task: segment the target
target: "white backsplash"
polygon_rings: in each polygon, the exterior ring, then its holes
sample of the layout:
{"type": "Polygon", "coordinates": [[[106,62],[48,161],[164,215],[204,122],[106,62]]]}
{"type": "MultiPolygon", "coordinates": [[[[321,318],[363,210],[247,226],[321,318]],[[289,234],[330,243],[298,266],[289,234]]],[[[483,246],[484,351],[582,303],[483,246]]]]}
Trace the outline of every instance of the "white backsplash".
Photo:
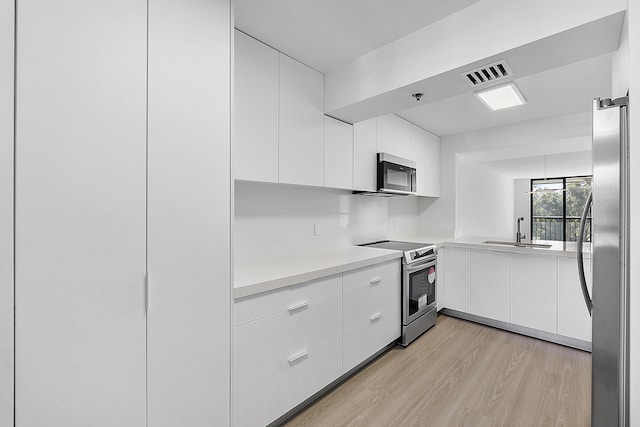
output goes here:
{"type": "Polygon", "coordinates": [[[351,191],[334,189],[253,182],[235,181],[234,250],[236,257],[262,250],[262,256],[275,257],[301,250],[322,250],[333,247],[349,245],[410,235],[417,229],[418,213],[417,196],[385,198],[353,195],[351,191]],[[313,234],[317,228],[318,235],[313,234]]]}

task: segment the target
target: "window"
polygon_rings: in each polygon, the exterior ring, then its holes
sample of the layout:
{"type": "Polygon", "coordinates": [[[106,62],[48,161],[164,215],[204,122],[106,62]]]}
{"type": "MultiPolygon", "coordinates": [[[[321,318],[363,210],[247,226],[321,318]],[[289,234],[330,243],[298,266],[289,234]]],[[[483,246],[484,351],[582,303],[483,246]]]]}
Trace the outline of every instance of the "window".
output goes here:
{"type": "MultiPolygon", "coordinates": [[[[570,177],[547,179],[537,179],[531,180],[531,233],[532,239],[537,240],[577,241],[581,214],[591,188],[592,176],[570,177]]],[[[590,242],[591,212],[588,213],[584,242],[590,242]]]]}

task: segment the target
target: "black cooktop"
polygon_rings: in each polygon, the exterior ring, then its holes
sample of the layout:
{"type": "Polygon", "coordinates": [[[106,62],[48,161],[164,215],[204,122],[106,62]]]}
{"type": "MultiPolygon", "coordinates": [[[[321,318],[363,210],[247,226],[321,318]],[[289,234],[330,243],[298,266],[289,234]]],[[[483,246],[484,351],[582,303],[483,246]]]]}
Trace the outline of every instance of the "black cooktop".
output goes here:
{"type": "Polygon", "coordinates": [[[383,240],[385,241],[380,241],[364,244],[358,246],[365,246],[369,247],[387,249],[394,250],[409,251],[427,247],[434,245],[431,243],[423,243],[407,242],[399,241],[383,240]]]}

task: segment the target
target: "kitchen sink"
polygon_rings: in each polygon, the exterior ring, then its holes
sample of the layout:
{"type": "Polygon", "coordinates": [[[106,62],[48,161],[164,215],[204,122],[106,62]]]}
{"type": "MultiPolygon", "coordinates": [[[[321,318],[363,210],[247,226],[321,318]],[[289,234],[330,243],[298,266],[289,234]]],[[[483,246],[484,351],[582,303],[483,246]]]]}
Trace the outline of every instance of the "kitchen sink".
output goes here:
{"type": "Polygon", "coordinates": [[[544,244],[528,243],[523,242],[517,243],[519,242],[503,241],[494,241],[488,240],[490,241],[484,241],[483,243],[487,244],[500,245],[504,245],[518,247],[523,247],[534,248],[547,249],[551,247],[553,245],[548,244],[544,244]]]}

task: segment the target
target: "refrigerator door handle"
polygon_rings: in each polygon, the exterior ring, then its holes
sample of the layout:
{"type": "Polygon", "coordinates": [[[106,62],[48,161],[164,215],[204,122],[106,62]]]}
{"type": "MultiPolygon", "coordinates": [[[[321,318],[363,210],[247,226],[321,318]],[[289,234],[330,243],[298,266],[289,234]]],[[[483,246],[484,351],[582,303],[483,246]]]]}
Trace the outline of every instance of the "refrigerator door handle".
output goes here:
{"type": "Polygon", "coordinates": [[[578,269],[581,288],[585,303],[590,316],[592,315],[592,311],[593,303],[588,290],[584,268],[583,255],[583,249],[584,235],[585,233],[587,216],[592,204],[592,191],[590,191],[581,216],[579,231],[577,242],[577,255],[578,269]]]}

